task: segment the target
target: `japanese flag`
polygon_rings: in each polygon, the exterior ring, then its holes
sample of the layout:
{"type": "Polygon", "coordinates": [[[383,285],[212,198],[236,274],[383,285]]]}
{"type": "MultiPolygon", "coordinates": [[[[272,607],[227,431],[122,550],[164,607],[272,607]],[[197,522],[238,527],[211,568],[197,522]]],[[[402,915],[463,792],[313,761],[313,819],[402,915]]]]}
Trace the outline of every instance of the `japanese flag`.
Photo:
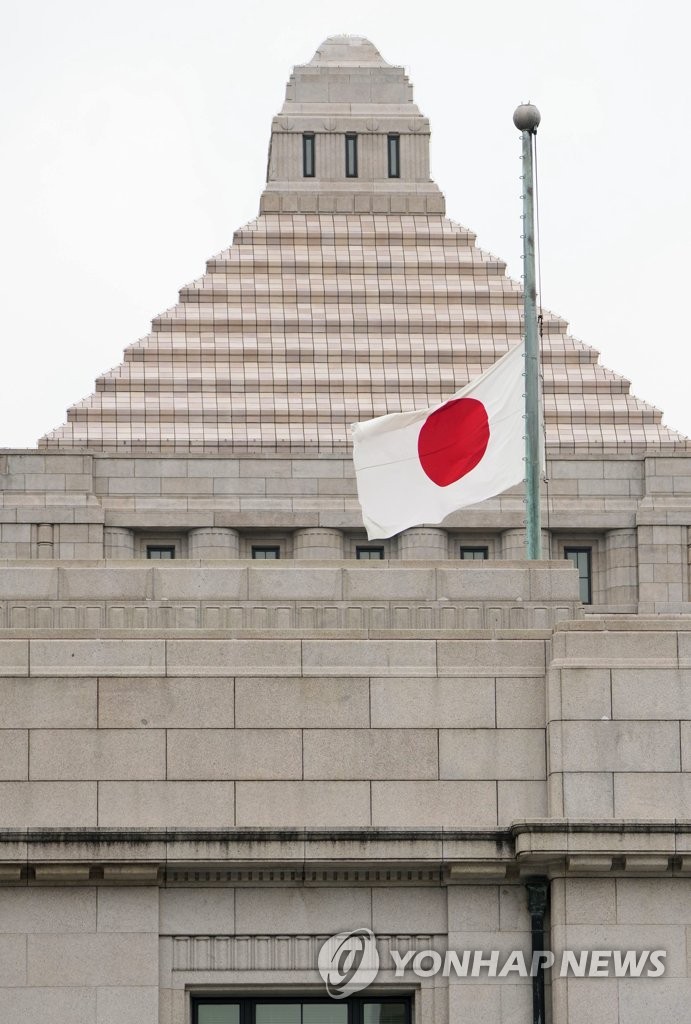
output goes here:
{"type": "Polygon", "coordinates": [[[411,526],[440,523],[449,513],[501,493],[524,480],[524,345],[522,341],[479,377],[439,405],[423,410],[392,414],[353,424],[354,458],[358,495],[369,540],[388,538],[411,526]]]}

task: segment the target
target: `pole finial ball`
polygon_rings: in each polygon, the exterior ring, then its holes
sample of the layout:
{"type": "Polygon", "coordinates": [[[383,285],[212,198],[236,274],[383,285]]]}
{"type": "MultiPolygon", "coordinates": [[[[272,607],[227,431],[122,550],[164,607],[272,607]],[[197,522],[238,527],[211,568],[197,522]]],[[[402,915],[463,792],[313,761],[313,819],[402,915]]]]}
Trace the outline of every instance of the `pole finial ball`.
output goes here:
{"type": "Polygon", "coordinates": [[[513,121],[515,126],[521,131],[535,132],[540,123],[541,117],[540,113],[537,107],[529,103],[519,105],[516,109],[513,115],[513,121]]]}

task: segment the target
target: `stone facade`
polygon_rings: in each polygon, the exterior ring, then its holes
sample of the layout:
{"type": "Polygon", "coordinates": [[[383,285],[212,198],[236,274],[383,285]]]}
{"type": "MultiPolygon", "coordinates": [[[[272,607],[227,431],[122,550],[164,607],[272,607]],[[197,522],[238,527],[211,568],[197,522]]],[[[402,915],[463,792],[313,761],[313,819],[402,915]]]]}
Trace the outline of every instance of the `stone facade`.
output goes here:
{"type": "Polygon", "coordinates": [[[407,998],[416,1024],[474,1021],[503,1024],[534,1020],[531,978],[394,975],[391,951],[522,950],[530,961],[533,894],[548,883],[547,950],[666,950],[664,977],[546,977],[547,1020],[553,1024],[686,1022],[691,991],[687,947],[691,926],[691,633],[689,586],[691,467],[688,445],[550,314],[545,323],[544,352],[547,451],[542,562],[525,564],[521,488],[374,546],[365,541],[347,446],[347,423],[354,419],[437,401],[488,365],[520,336],[520,289],[465,231],[444,218],[443,197],[428,175],[429,124],[413,104],[409,81],[365,40],[335,37],[290,78],[285,106],[273,123],[268,178],[259,216],[126,357],[36,450],[0,452],[0,1019],[15,1024],[227,1024],[233,1016],[195,1016],[198,998],[326,997],[316,958],[325,938],[343,929],[370,928],[376,935],[382,970],[367,996],[407,998]],[[358,136],[358,177],[345,177],[340,159],[346,136],[358,136]],[[387,176],[388,137],[399,138],[399,177],[387,176]],[[315,174],[304,176],[304,135],[315,137],[315,174]],[[588,551],[585,574],[564,555],[588,551]]]}

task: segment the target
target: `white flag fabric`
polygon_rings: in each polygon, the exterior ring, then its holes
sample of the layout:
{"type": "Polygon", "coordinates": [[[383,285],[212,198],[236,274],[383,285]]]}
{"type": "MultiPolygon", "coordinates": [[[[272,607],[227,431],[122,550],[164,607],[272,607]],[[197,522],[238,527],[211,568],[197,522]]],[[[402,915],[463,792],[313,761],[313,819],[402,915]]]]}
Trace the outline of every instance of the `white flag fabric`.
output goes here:
{"type": "Polygon", "coordinates": [[[437,524],[453,511],[480,502],[520,483],[524,478],[524,342],[519,343],[480,376],[442,403],[424,410],[391,414],[352,425],[354,464],[363,519],[369,540],[388,538],[414,525],[437,524]]]}

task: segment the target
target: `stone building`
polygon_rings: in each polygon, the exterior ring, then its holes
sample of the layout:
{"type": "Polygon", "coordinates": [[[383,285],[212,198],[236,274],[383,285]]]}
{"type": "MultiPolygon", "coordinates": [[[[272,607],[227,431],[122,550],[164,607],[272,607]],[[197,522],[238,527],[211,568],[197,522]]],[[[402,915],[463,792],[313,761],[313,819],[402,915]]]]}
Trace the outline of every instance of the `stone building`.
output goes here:
{"type": "Polygon", "coordinates": [[[0,452],[0,1021],[20,1024],[390,1024],[537,1021],[542,984],[553,1024],[687,1022],[691,990],[687,944],[691,931],[691,634],[689,586],[690,447],[552,313],[543,318],[543,360],[548,480],[544,492],[544,562],[524,563],[521,488],[381,543],[367,543],[355,494],[347,425],[356,419],[436,403],[490,365],[521,337],[521,289],[469,231],[446,218],[443,196],[429,175],[429,123],[414,104],[409,79],[364,39],[334,36],[290,76],[284,107],[272,123],[267,180],[259,212],[124,357],[34,450],[0,452]],[[395,974],[391,951],[523,950],[528,957],[546,908],[544,948],[582,950],[665,950],[664,977],[493,976],[436,972],[395,974]],[[375,934],[382,968],[371,986],[330,1003],[316,962],[328,936],[360,927],[375,934]]]}

